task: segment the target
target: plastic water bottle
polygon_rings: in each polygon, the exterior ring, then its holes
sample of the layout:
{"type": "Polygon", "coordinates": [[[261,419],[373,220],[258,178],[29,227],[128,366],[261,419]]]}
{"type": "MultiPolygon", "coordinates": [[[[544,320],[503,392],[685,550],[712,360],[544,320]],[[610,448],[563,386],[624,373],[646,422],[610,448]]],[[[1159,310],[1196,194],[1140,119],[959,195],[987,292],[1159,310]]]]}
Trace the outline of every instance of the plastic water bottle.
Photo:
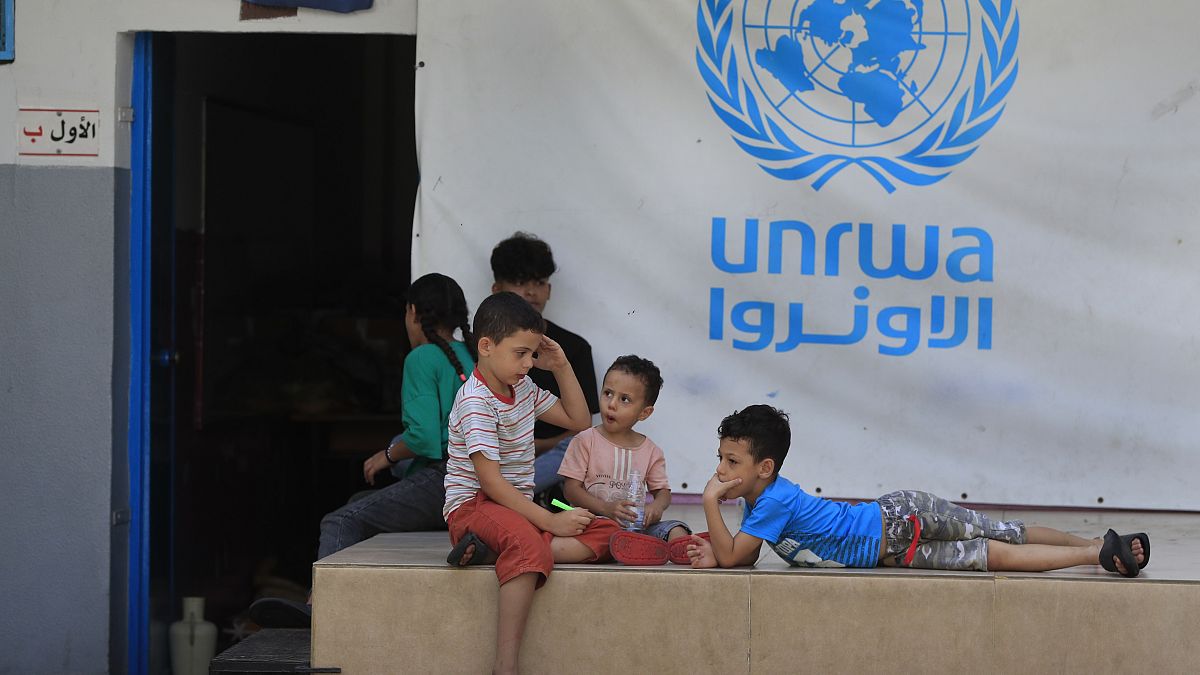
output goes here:
{"type": "Polygon", "coordinates": [[[640,471],[633,469],[628,472],[628,478],[629,482],[627,492],[627,499],[633,502],[636,513],[635,519],[626,523],[626,529],[631,530],[642,530],[644,526],[645,513],[645,484],[640,471]]]}

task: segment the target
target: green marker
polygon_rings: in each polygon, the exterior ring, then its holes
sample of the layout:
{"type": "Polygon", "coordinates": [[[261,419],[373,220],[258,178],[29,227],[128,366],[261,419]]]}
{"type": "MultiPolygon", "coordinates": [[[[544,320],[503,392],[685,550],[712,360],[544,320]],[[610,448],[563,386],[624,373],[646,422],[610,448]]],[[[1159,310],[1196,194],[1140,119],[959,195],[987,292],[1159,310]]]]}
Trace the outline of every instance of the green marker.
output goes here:
{"type": "Polygon", "coordinates": [[[552,505],[559,508],[563,510],[573,510],[573,507],[555,498],[551,502],[552,505]]]}

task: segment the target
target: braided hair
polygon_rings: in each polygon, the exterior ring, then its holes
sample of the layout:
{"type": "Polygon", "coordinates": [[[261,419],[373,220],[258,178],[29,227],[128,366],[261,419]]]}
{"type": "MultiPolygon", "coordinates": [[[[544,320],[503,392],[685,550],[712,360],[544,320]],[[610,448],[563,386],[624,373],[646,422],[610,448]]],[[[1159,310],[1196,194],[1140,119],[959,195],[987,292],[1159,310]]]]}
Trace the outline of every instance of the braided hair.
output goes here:
{"type": "Polygon", "coordinates": [[[438,329],[461,330],[464,342],[472,358],[477,358],[475,344],[468,320],[468,308],[463,291],[452,278],[438,273],[430,273],[419,278],[410,285],[407,295],[407,304],[413,306],[423,334],[426,340],[440,348],[454,367],[461,380],[465,382],[467,377],[464,367],[446,339],[438,334],[438,329]]]}

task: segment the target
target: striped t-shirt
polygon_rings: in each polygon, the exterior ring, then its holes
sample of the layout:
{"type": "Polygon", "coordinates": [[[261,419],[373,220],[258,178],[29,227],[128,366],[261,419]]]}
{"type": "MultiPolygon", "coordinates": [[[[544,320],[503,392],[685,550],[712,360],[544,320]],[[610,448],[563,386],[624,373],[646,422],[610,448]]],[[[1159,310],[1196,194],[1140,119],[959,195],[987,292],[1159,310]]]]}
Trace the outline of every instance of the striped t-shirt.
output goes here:
{"type": "Polygon", "coordinates": [[[558,400],[556,396],[537,387],[527,376],[510,389],[510,397],[503,397],[491,391],[477,369],[458,392],[448,419],[449,433],[447,471],[445,479],[446,497],[442,515],[447,516],[482,489],[469,454],[481,451],[486,458],[497,461],[503,478],[532,500],[533,494],[535,449],[533,431],[536,418],[550,410],[558,400]]]}

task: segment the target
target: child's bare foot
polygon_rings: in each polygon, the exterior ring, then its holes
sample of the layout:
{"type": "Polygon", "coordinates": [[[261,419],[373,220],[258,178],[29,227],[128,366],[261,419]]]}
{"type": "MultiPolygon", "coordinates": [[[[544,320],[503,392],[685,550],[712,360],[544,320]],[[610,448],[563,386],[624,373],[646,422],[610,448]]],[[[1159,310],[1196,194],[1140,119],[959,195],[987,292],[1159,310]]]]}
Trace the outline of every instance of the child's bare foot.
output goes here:
{"type": "MultiPolygon", "coordinates": [[[[1141,541],[1137,539],[1134,539],[1130,547],[1136,562],[1140,565],[1145,559],[1145,557],[1141,541]]],[[[1126,575],[1126,568],[1117,556],[1113,556],[1113,561],[1119,573],[1126,575]]]]}

